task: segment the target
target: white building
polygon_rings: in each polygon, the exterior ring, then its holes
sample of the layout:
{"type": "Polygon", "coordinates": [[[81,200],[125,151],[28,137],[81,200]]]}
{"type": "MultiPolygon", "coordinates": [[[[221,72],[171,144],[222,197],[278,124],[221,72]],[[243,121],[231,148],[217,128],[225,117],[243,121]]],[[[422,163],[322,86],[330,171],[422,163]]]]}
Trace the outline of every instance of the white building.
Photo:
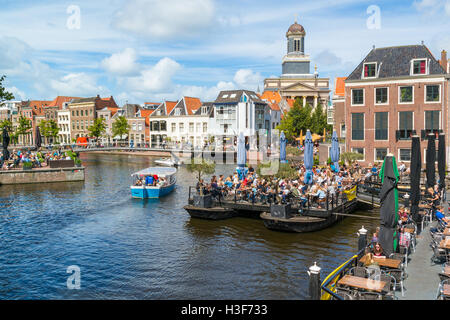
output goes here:
{"type": "Polygon", "coordinates": [[[70,144],[71,142],[71,113],[67,106],[67,104],[63,104],[63,109],[57,111],[57,121],[59,129],[58,136],[59,142],[62,144],[70,144]]]}

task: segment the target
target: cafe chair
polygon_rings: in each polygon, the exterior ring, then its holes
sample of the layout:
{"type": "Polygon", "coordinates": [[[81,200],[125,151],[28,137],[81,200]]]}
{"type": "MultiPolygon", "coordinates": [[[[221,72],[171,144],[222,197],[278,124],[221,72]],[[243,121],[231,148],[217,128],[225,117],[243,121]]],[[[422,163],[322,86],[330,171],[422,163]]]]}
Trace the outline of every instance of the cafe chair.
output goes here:
{"type": "Polygon", "coordinates": [[[441,282],[445,280],[446,280],[450,279],[450,276],[448,274],[444,273],[438,273],[438,275],[440,279],[441,282]]]}
{"type": "Polygon", "coordinates": [[[404,295],[404,285],[403,283],[405,279],[405,275],[402,269],[389,269],[388,271],[387,269],[387,274],[388,274],[394,277],[396,281],[396,283],[399,283],[400,285],[401,293],[403,297],[404,295]]]}
{"type": "Polygon", "coordinates": [[[377,293],[373,292],[361,292],[359,298],[361,300],[382,300],[383,298],[382,294],[377,293]]]}
{"type": "Polygon", "coordinates": [[[450,279],[447,279],[440,282],[438,288],[436,300],[440,300],[438,299],[445,300],[450,300],[450,297],[448,296],[443,295],[443,291],[444,285],[446,285],[450,284],[450,279]]]}
{"type": "Polygon", "coordinates": [[[357,266],[355,267],[354,267],[349,270],[349,274],[354,276],[359,277],[366,278],[367,275],[367,271],[365,267],[361,267],[357,266]]]}
{"type": "Polygon", "coordinates": [[[439,248],[439,245],[434,243],[432,243],[431,246],[433,250],[433,255],[431,258],[431,262],[434,266],[434,264],[439,264],[443,263],[447,261],[447,257],[446,250],[444,249],[439,248]]]}
{"type": "Polygon", "coordinates": [[[396,300],[398,299],[395,294],[396,286],[396,278],[391,275],[385,274],[387,273],[382,273],[380,276],[380,281],[382,281],[386,282],[386,284],[382,291],[384,297],[388,299],[389,300],[396,300]]]}
{"type": "MultiPolygon", "coordinates": [[[[345,300],[357,300],[359,296],[359,293],[350,289],[341,287],[336,287],[336,289],[335,293],[341,297],[345,300]]],[[[337,299],[335,298],[333,297],[333,299],[337,299]]]]}

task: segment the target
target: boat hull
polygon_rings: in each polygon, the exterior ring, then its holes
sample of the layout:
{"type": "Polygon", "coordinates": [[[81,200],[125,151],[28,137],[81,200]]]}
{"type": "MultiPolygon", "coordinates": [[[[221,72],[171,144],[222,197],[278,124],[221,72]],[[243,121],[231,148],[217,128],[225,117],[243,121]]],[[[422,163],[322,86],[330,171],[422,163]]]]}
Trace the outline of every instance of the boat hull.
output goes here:
{"type": "Polygon", "coordinates": [[[134,198],[144,199],[155,198],[159,198],[167,195],[172,192],[175,188],[175,184],[174,184],[164,187],[153,187],[135,186],[131,186],[131,196],[134,198]]]}
{"type": "Polygon", "coordinates": [[[190,215],[191,217],[196,218],[210,220],[222,220],[234,217],[235,213],[233,209],[231,209],[220,207],[205,208],[197,207],[191,205],[187,205],[183,207],[190,215]]]}

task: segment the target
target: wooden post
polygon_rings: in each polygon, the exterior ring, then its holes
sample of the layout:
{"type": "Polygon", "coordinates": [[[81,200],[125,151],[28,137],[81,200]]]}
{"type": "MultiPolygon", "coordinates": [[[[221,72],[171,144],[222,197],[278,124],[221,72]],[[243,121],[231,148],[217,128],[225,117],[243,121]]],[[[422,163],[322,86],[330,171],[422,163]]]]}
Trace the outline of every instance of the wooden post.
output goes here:
{"type": "Polygon", "coordinates": [[[308,272],[309,278],[309,294],[310,300],[320,300],[321,294],[321,289],[320,272],[321,268],[314,262],[314,265],[310,267],[308,272]]]}
{"type": "Polygon", "coordinates": [[[358,252],[362,251],[367,245],[367,230],[366,230],[363,225],[362,228],[359,230],[358,231],[357,235],[359,236],[358,241],[358,252]]]}

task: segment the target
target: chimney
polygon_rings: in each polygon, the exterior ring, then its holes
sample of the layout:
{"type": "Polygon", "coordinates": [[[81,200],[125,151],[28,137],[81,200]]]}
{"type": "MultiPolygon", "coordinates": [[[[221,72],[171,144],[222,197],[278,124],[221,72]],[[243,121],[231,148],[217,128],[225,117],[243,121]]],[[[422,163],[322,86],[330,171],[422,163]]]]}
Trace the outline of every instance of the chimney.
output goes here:
{"type": "Polygon", "coordinates": [[[440,63],[443,69],[447,72],[447,62],[448,64],[447,56],[447,52],[444,50],[442,50],[441,55],[440,63]]]}

